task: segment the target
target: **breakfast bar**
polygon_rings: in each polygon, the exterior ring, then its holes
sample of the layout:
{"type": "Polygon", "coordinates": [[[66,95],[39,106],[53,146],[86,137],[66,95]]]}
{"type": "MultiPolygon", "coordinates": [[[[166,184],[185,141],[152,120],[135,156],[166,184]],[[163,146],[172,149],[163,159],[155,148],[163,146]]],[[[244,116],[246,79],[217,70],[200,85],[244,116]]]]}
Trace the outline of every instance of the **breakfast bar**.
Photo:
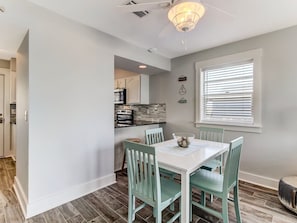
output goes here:
{"type": "Polygon", "coordinates": [[[156,104],[143,104],[115,105],[115,120],[114,124],[115,132],[115,137],[114,170],[116,171],[121,170],[123,159],[124,154],[123,145],[123,141],[129,138],[140,138],[141,142],[145,143],[145,130],[155,128],[162,127],[166,122],[166,105],[163,103],[156,104]]]}

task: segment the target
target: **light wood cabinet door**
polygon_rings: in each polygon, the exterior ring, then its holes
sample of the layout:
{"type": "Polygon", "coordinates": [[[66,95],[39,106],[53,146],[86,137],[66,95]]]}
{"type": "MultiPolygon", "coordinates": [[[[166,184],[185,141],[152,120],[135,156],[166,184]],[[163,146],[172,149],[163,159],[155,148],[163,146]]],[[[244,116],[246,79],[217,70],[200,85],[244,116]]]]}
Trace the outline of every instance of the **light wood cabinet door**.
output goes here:
{"type": "Polygon", "coordinates": [[[140,76],[138,75],[136,76],[134,76],[127,78],[126,79],[127,103],[128,104],[136,104],[140,103],[140,76]]]}
{"type": "Polygon", "coordinates": [[[119,79],[115,79],[114,82],[114,89],[121,88],[126,88],[126,78],[121,78],[119,79]]]}
{"type": "Polygon", "coordinates": [[[118,88],[126,88],[126,78],[120,78],[122,79],[117,79],[118,81],[118,88]]]}
{"type": "Polygon", "coordinates": [[[141,75],[129,76],[131,77],[121,78],[115,79],[114,84],[114,89],[119,88],[125,88],[126,90],[126,103],[129,104],[149,104],[149,77],[148,75],[140,74],[141,75]]]}

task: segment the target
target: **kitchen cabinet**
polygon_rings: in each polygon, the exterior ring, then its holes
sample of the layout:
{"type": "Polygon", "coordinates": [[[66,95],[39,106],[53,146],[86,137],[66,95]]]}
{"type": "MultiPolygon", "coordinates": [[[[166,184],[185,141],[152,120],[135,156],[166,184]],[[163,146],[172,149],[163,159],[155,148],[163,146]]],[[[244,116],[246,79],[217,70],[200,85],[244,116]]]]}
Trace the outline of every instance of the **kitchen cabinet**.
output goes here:
{"type": "Polygon", "coordinates": [[[134,76],[127,78],[126,79],[127,102],[127,104],[148,104],[149,102],[149,77],[148,75],[140,74],[141,75],[134,76]]]}
{"type": "Polygon", "coordinates": [[[126,84],[127,100],[127,104],[141,103],[140,102],[140,77],[138,74],[137,76],[133,76],[128,78],[126,78],[126,84]]]}
{"type": "Polygon", "coordinates": [[[126,104],[149,104],[149,76],[144,74],[139,74],[141,75],[128,76],[130,77],[115,79],[114,86],[116,88],[126,88],[126,104]]]}
{"type": "Polygon", "coordinates": [[[120,79],[115,79],[114,84],[114,89],[121,88],[126,88],[126,78],[118,78],[120,79]]]}

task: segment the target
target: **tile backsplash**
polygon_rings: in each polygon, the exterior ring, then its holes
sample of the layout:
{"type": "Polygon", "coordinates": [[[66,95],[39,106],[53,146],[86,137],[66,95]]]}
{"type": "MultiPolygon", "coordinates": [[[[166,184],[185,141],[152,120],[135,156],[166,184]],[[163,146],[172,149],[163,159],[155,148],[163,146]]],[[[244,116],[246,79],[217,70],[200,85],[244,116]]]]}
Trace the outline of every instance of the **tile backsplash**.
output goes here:
{"type": "Polygon", "coordinates": [[[166,104],[162,104],[164,103],[160,104],[145,104],[125,105],[115,105],[115,112],[116,110],[127,109],[132,109],[134,112],[134,120],[137,121],[149,121],[166,122],[166,104]]]}

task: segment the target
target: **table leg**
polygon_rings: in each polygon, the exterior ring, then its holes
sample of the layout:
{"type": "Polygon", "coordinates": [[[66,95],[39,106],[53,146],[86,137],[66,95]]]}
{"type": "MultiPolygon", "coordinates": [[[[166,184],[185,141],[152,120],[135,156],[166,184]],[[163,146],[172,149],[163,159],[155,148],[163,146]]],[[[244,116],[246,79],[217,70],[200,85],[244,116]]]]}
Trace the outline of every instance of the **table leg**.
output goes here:
{"type": "Polygon", "coordinates": [[[190,222],[189,216],[189,212],[190,204],[189,205],[190,199],[190,178],[188,173],[182,173],[181,176],[181,222],[183,223],[190,222]]]}

